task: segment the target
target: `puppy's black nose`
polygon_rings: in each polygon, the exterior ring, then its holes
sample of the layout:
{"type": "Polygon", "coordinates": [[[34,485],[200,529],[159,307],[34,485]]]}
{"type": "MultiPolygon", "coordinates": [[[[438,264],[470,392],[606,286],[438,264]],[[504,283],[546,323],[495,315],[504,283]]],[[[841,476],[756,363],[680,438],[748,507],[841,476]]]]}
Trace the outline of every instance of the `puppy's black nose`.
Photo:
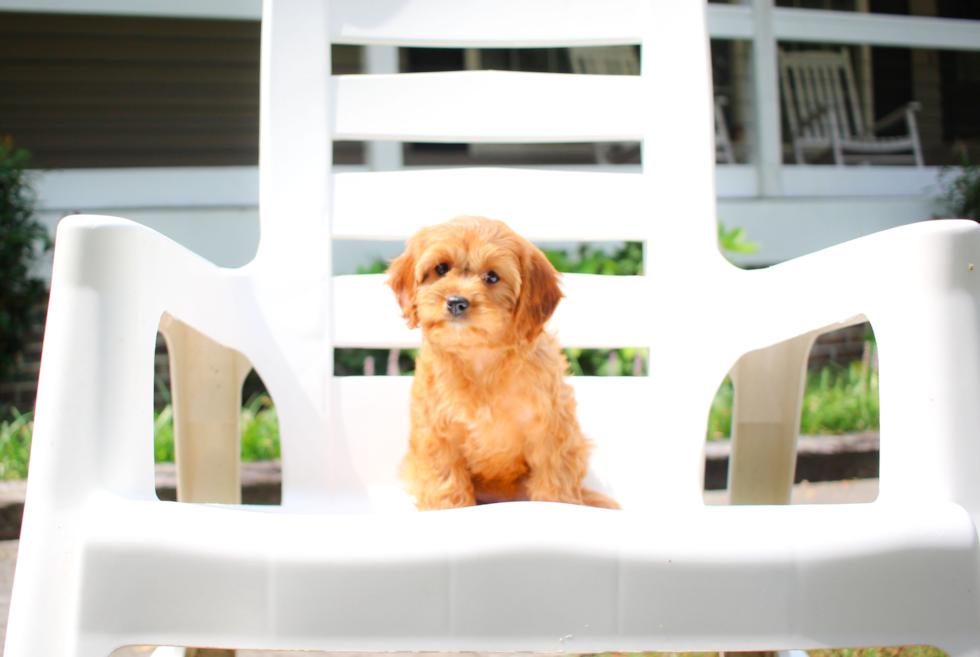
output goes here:
{"type": "Polygon", "coordinates": [[[452,315],[457,317],[463,313],[470,305],[469,300],[463,297],[454,295],[449,297],[447,300],[447,308],[452,315]]]}

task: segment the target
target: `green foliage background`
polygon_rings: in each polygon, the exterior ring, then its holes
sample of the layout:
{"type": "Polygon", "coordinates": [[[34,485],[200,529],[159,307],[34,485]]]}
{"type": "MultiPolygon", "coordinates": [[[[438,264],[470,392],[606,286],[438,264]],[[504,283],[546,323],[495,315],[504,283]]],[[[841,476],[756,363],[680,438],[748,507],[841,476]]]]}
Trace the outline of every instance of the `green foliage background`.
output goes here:
{"type": "Polygon", "coordinates": [[[960,146],[962,162],[962,168],[944,167],[940,170],[939,181],[941,192],[938,202],[941,210],[933,217],[938,218],[951,218],[970,219],[980,222],[980,165],[971,163],[966,147],[960,146]]]}
{"type": "Polygon", "coordinates": [[[36,196],[31,186],[26,167],[31,154],[23,149],[15,149],[9,136],[0,141],[0,378],[9,379],[15,370],[16,356],[23,351],[26,336],[42,327],[44,314],[43,303],[47,295],[46,282],[30,273],[41,255],[54,245],[45,228],[34,216],[36,196]]]}

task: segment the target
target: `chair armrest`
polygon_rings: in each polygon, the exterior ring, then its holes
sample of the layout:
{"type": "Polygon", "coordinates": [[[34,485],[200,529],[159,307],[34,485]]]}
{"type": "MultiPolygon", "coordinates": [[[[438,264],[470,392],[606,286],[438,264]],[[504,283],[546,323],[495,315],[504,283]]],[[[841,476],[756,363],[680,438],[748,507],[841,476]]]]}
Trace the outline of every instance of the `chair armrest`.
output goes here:
{"type": "Polygon", "coordinates": [[[741,352],[762,348],[863,313],[874,327],[880,356],[881,460],[881,498],[954,501],[980,520],[980,484],[974,475],[980,460],[980,407],[974,402],[980,395],[980,226],[971,221],[945,220],[903,226],[820,251],[758,272],[746,272],[748,306],[743,313],[753,344],[741,352]],[[820,289],[833,290],[833,294],[813,296],[802,291],[820,289]]]}
{"type": "Polygon", "coordinates": [[[873,133],[907,119],[909,113],[921,111],[922,107],[921,103],[916,101],[912,101],[894,110],[875,122],[872,128],[873,133]]]}
{"type": "Polygon", "coordinates": [[[58,490],[68,499],[79,501],[100,488],[128,497],[153,496],[152,399],[156,334],[165,311],[236,349],[235,319],[248,304],[249,290],[245,274],[220,268],[151,229],[124,219],[75,215],[59,224],[38,391],[31,480],[42,491],[58,490]]]}

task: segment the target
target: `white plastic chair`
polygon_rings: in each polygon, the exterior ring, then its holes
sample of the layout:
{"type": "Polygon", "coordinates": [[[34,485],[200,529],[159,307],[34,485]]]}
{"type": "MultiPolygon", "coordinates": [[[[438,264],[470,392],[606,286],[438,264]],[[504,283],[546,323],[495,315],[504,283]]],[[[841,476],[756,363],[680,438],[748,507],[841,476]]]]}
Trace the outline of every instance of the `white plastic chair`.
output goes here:
{"type": "Polygon", "coordinates": [[[972,222],[932,222],[889,231],[761,271],[740,271],[720,257],[716,244],[711,103],[703,2],[624,0],[379,1],[267,0],[264,11],[261,158],[262,245],[253,264],[223,271],[148,229],[122,219],[76,216],[59,227],[26,509],[5,656],[102,656],[124,644],[307,650],[528,651],[751,650],[932,643],[953,655],[979,653],[980,553],[974,521],[980,511],[980,421],[979,230],[972,222]],[[554,323],[567,346],[650,346],[650,377],[575,378],[582,427],[597,443],[590,483],[620,500],[623,512],[531,501],[425,513],[409,511],[394,474],[408,438],[408,377],[332,377],[332,349],[343,346],[411,347],[420,339],[405,329],[382,277],[330,277],[331,240],[398,237],[461,213],[489,214],[533,239],[641,239],[648,245],[644,277],[570,276],[554,323]],[[867,317],[875,329],[881,356],[881,496],[871,505],[787,507],[805,356],[815,333],[867,317]],[[151,437],[154,339],[162,317],[173,348],[181,499],[199,502],[236,502],[236,393],[246,358],[259,372],[277,403],[282,431],[283,507],[160,502],[154,497],[151,437]],[[330,139],[486,141],[643,140],[643,174],[478,170],[331,174],[330,139]],[[642,43],[643,75],[607,77],[470,72],[329,79],[330,41],[470,47],[642,43]],[[705,508],[701,500],[702,455],[708,406],[720,382],[732,367],[738,391],[730,488],[734,502],[768,504],[705,508]],[[667,92],[683,102],[656,102],[667,92]]]}
{"type": "Polygon", "coordinates": [[[865,126],[848,50],[838,51],[811,51],[779,52],[782,94],[797,164],[805,164],[805,151],[831,151],[836,165],[842,166],[847,163],[912,164],[922,167],[924,162],[915,114],[922,106],[917,102],[910,102],[896,109],[869,126],[865,126]],[[880,136],[880,131],[904,121],[907,134],[898,136],[880,136]]]}
{"type": "MultiPolygon", "coordinates": [[[[594,46],[590,47],[572,47],[567,50],[573,73],[578,74],[603,75],[639,75],[640,62],[634,47],[629,46],[594,46]]],[[[602,164],[609,164],[622,160],[623,154],[635,155],[635,146],[629,143],[600,142],[593,144],[597,163],[602,164]]]]}

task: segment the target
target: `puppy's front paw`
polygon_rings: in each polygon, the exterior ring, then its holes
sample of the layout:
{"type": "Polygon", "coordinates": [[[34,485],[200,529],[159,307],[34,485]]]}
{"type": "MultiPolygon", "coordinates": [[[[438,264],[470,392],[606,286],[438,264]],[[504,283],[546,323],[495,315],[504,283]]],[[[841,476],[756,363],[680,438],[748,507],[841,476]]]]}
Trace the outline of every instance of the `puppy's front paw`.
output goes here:
{"type": "Polygon", "coordinates": [[[442,485],[422,485],[416,493],[416,508],[422,511],[458,508],[477,505],[472,485],[467,486],[463,485],[454,486],[445,481],[442,485]]]}

